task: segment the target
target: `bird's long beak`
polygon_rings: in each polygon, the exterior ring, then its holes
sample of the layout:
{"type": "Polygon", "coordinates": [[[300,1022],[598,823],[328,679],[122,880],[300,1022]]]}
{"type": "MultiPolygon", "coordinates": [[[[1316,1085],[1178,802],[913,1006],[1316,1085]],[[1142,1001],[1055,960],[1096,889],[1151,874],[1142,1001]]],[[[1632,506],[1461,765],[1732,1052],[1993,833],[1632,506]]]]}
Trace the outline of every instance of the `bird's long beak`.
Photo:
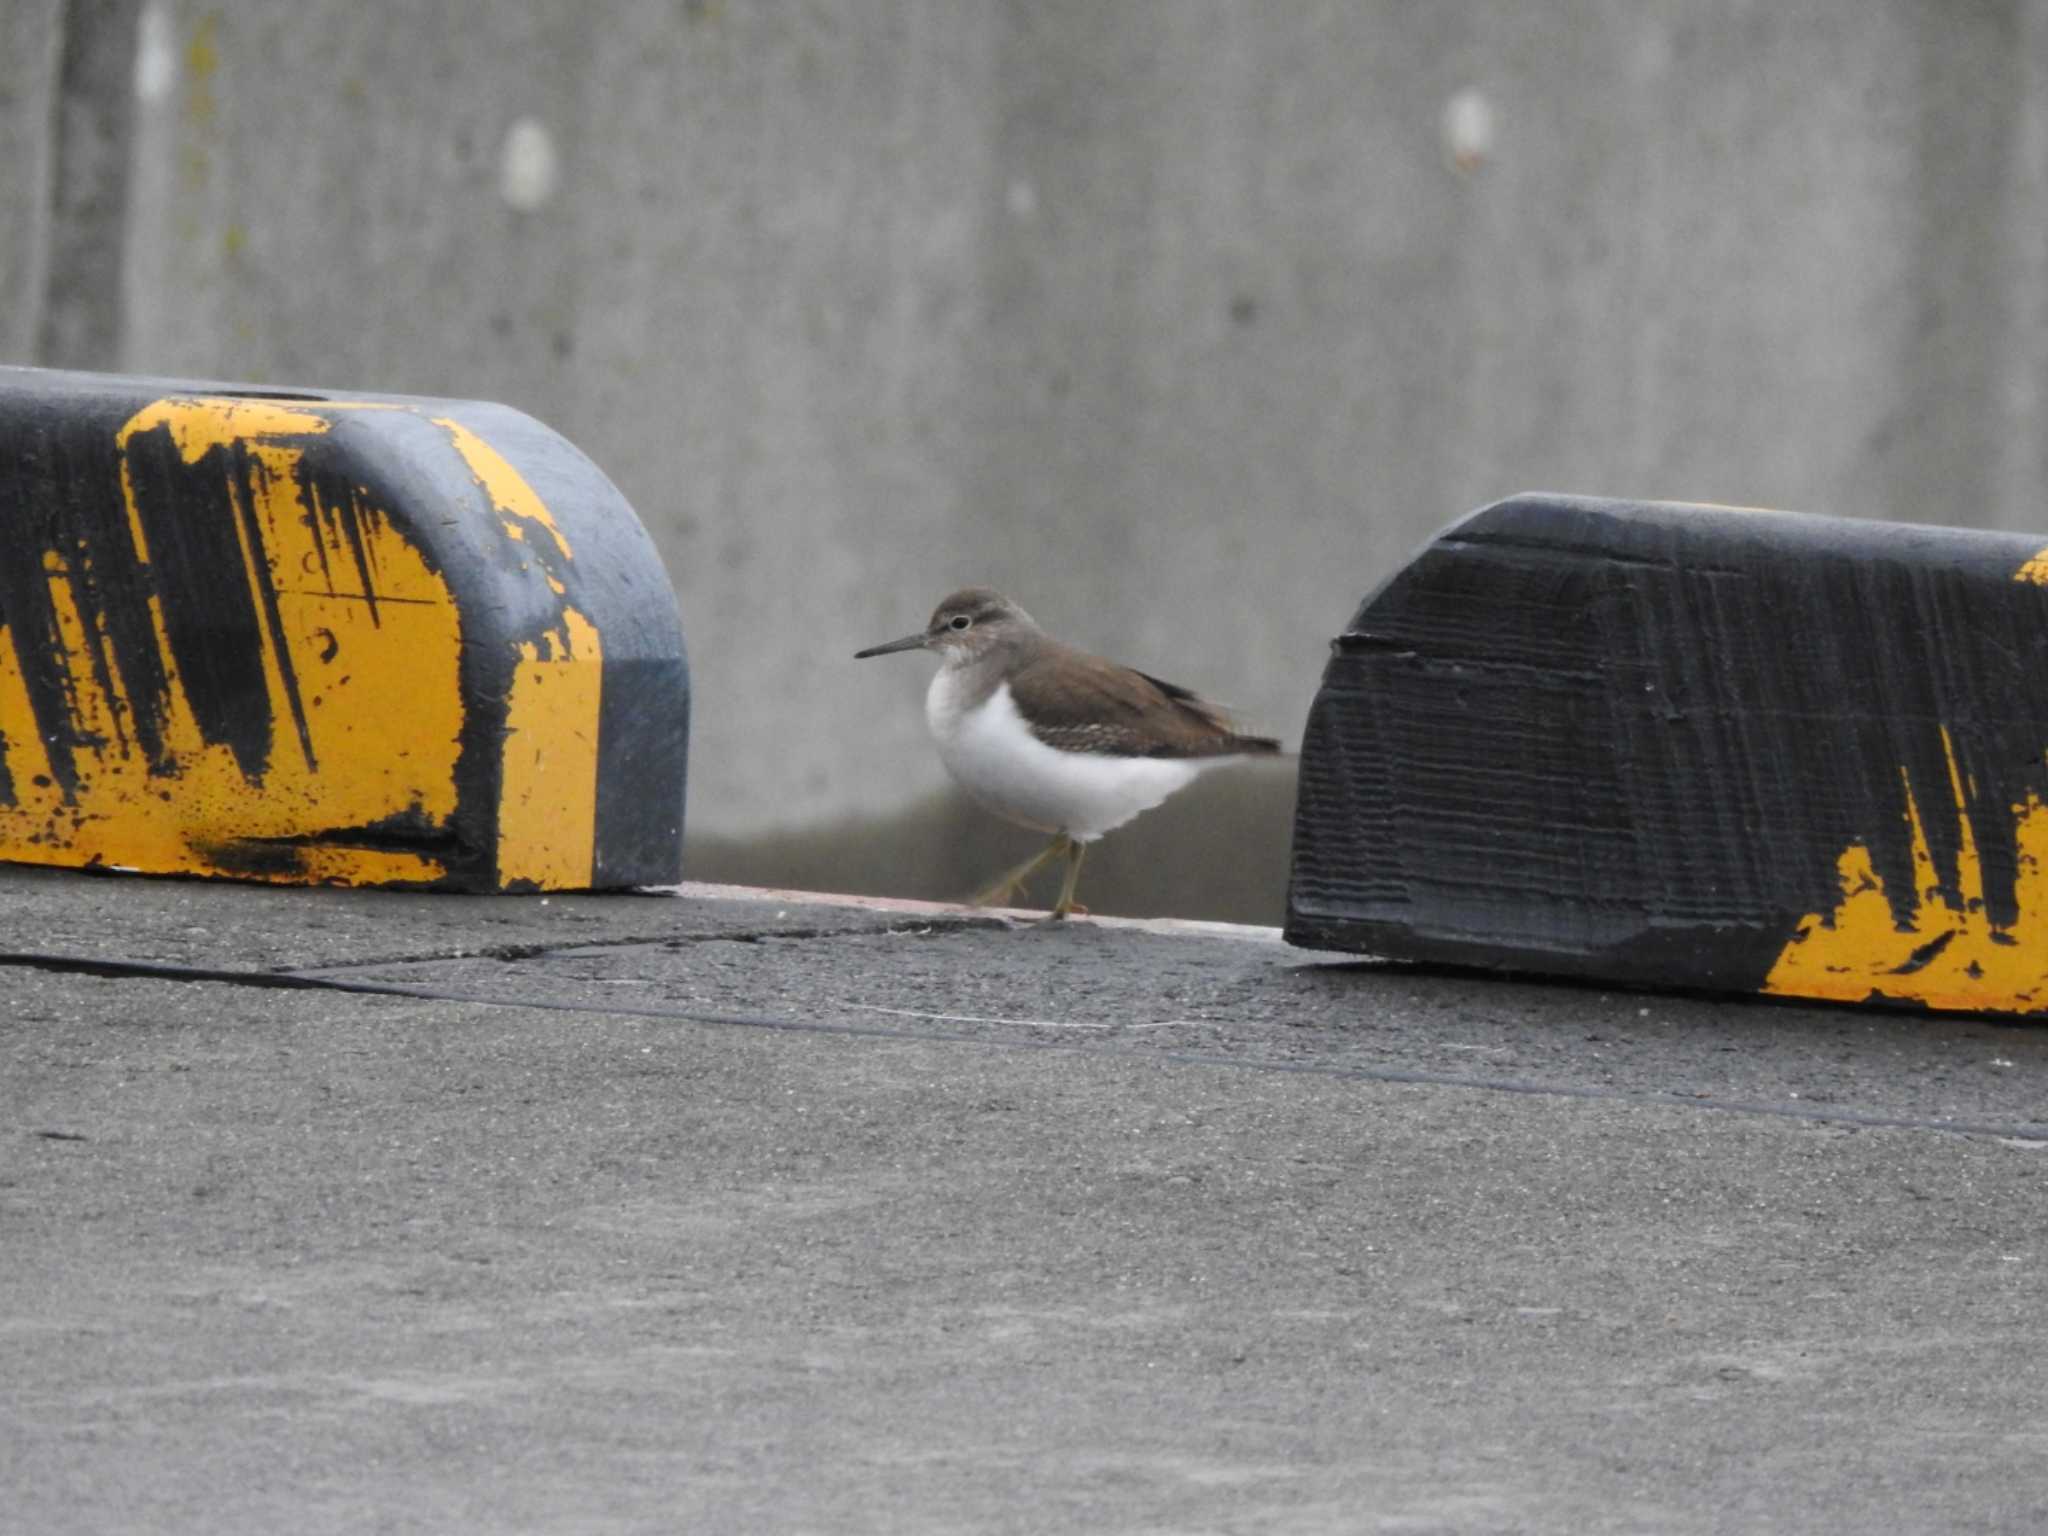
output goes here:
{"type": "Polygon", "coordinates": [[[927,635],[921,631],[893,641],[856,652],[853,659],[863,659],[905,650],[925,647],[927,643],[927,635]]]}

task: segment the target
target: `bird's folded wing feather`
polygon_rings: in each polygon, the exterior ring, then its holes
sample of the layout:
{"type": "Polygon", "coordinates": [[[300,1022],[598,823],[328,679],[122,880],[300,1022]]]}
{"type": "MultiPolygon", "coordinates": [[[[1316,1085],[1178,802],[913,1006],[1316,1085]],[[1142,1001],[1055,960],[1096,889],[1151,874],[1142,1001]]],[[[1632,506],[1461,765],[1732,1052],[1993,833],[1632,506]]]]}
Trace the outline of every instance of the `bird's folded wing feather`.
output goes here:
{"type": "Polygon", "coordinates": [[[1013,697],[1037,739],[1062,750],[1124,756],[1202,757],[1276,751],[1278,743],[1236,734],[1223,710],[1183,688],[1084,652],[1061,647],[1061,654],[1030,663],[1009,678],[1013,697]]]}

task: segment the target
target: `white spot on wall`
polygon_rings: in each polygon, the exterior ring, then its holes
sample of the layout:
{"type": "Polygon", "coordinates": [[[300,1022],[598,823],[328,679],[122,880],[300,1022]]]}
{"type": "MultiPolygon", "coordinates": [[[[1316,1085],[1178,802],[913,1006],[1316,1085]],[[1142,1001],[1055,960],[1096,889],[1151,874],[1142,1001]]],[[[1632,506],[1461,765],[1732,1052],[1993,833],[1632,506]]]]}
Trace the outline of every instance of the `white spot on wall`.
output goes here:
{"type": "Polygon", "coordinates": [[[140,13],[133,70],[133,87],[136,97],[145,104],[158,104],[170,95],[177,79],[177,52],[172,22],[163,0],[152,0],[140,13]]]}
{"type": "Polygon", "coordinates": [[[1006,207],[1011,216],[1020,220],[1029,220],[1037,212],[1038,202],[1035,186],[1027,179],[1017,178],[1010,181],[1006,189],[1006,207]]]}
{"type": "Polygon", "coordinates": [[[1444,104],[1441,127],[1445,151],[1452,165],[1462,172],[1473,172],[1490,158],[1494,142],[1495,128],[1493,108],[1484,95],[1471,88],[1454,93],[1444,104]]]}
{"type": "Polygon", "coordinates": [[[517,119],[507,132],[501,153],[500,189],[503,199],[512,209],[524,213],[535,212],[551,200],[559,187],[560,159],[551,134],[539,120],[530,116],[517,119]]]}

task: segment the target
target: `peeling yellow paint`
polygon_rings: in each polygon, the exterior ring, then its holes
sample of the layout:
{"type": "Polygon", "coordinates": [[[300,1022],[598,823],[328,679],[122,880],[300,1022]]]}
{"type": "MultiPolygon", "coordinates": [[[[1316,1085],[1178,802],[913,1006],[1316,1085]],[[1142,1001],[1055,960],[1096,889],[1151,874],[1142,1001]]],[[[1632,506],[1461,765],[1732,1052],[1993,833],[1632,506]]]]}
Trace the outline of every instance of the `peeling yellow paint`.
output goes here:
{"type": "Polygon", "coordinates": [[[2044,549],[2032,557],[2018,568],[2014,576],[2015,581],[2043,585],[2048,585],[2048,549],[2044,549]]]}
{"type": "Polygon", "coordinates": [[[435,417],[433,423],[447,431],[455,448],[463,458],[498,510],[506,535],[522,542],[526,537],[526,523],[536,523],[547,531],[563,558],[570,558],[573,552],[546,505],[519,473],[488,443],[455,420],[435,417]]]}
{"type": "Polygon", "coordinates": [[[521,647],[508,710],[500,810],[499,874],[502,883],[529,882],[547,888],[574,888],[591,884],[595,844],[596,771],[602,670],[598,631],[582,614],[566,609],[559,640],[554,632],[521,647]]]}
{"type": "Polygon", "coordinates": [[[302,883],[356,885],[428,883],[443,872],[440,863],[422,854],[409,851],[329,845],[308,845],[298,850],[302,871],[293,879],[302,883]]]}
{"type": "MultiPolygon", "coordinates": [[[[573,888],[590,884],[594,859],[598,716],[601,694],[602,653],[598,631],[576,608],[564,606],[559,629],[521,646],[508,702],[499,812],[499,879],[506,884],[528,882],[546,888],[573,888]]],[[[533,524],[545,531],[565,561],[573,552],[544,501],[508,461],[486,441],[453,419],[435,418],[488,496],[508,538],[524,543],[533,524]]],[[[565,596],[565,585],[545,567],[540,573],[556,597],[565,596]]]]}
{"type": "Polygon", "coordinates": [[[185,464],[195,465],[212,449],[231,446],[238,442],[285,438],[328,432],[330,423],[324,416],[302,407],[259,399],[196,397],[170,397],[155,402],[130,418],[117,435],[116,442],[123,451],[136,435],[162,427],[168,430],[185,464]]]}
{"type": "MultiPolygon", "coordinates": [[[[452,813],[459,720],[457,613],[447,587],[414,549],[379,519],[364,531],[378,577],[375,615],[340,535],[306,504],[295,473],[302,438],[328,429],[326,420],[305,410],[258,400],[183,398],[158,401],[133,416],[118,434],[130,531],[145,565],[149,557],[127,450],[138,433],[165,427],[185,464],[197,467],[212,448],[239,443],[258,472],[220,488],[226,500],[246,495],[260,537],[253,545],[240,518],[236,532],[254,600],[257,562],[267,565],[312,747],[300,742],[284,686],[284,656],[265,644],[263,672],[274,733],[268,771],[259,786],[249,783],[227,745],[205,741],[179,677],[159,596],[150,600],[151,618],[170,688],[163,737],[176,774],[158,775],[115,725],[130,709],[117,674],[110,699],[90,669],[88,637],[66,581],[53,578],[49,589],[59,620],[79,748],[79,793],[67,806],[34,741],[9,736],[6,759],[19,802],[0,809],[0,854],[19,853],[19,843],[60,841],[76,860],[164,871],[257,873],[231,851],[370,823],[414,810],[435,819],[452,813]]],[[[332,847],[299,850],[300,879],[433,879],[443,871],[427,854],[332,847]]],[[[26,712],[0,696],[0,719],[28,719],[26,712]]],[[[0,647],[11,665],[0,689],[20,683],[10,647],[0,647]]]]}
{"type": "Polygon", "coordinates": [[[1805,915],[1768,976],[1763,991],[1773,994],[1850,1001],[1879,997],[1942,1009],[2029,1013],[2048,1007],[2048,808],[2034,795],[2013,808],[2018,852],[2017,921],[2010,929],[1994,925],[1986,914],[1981,863],[1968,817],[1966,792],[1948,736],[1943,734],[1949,769],[1949,793],[1959,830],[1958,872],[1954,894],[1942,891],[1918,803],[1906,784],[1913,880],[1918,899],[1911,922],[1901,926],[1896,903],[1875,871],[1868,846],[1851,844],[1837,860],[1841,899],[1831,912],[1805,915]]]}
{"type": "MultiPolygon", "coordinates": [[[[95,664],[107,643],[74,597],[86,548],[42,552],[77,789],[67,797],[35,718],[17,646],[46,642],[1,631],[0,756],[16,800],[0,806],[0,858],[313,882],[431,882],[448,873],[431,840],[455,813],[466,707],[461,671],[464,625],[452,588],[361,485],[350,486],[348,507],[322,506],[319,477],[300,475],[303,455],[343,411],[418,410],[395,402],[290,401],[177,395],[136,410],[113,438],[129,537],[145,573],[152,557],[145,529],[164,526],[161,506],[146,516],[134,456],[141,436],[162,430],[188,474],[222,476],[198,501],[226,509],[243,582],[261,628],[260,678],[271,728],[268,758],[253,776],[228,743],[206,740],[172,648],[160,581],[148,598],[148,623],[165,676],[159,764],[135,740],[136,708],[118,668],[95,664]],[[377,828],[417,828],[424,845],[415,852],[377,828]]],[[[554,888],[587,886],[592,880],[602,648],[596,625],[565,603],[553,628],[519,648],[506,709],[500,800],[495,829],[500,880],[554,888]]],[[[570,549],[543,500],[495,448],[450,418],[429,418],[489,497],[503,534],[522,541],[538,526],[567,560],[570,549]]],[[[558,599],[564,582],[541,571],[558,599]]]]}

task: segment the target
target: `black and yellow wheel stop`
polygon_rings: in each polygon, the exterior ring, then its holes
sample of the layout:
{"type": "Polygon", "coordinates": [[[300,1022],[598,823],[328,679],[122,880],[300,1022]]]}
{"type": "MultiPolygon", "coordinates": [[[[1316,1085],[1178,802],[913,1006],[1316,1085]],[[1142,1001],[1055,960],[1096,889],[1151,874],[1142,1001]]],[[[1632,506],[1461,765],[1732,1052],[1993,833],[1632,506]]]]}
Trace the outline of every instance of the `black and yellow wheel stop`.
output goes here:
{"type": "Polygon", "coordinates": [[[445,887],[469,891],[624,887],[679,879],[690,686],[674,596],[648,536],[615,486],[569,442],[520,412],[481,402],[263,391],[98,375],[0,367],[0,859],[294,882],[445,887]]]}
{"type": "Polygon", "coordinates": [[[1457,522],[1365,600],[1334,646],[1305,734],[1286,928],[1293,943],[1402,958],[1614,982],[2023,1015],[2048,1012],[2048,539],[2032,536],[1696,506],[1523,495],[1457,522]]]}

